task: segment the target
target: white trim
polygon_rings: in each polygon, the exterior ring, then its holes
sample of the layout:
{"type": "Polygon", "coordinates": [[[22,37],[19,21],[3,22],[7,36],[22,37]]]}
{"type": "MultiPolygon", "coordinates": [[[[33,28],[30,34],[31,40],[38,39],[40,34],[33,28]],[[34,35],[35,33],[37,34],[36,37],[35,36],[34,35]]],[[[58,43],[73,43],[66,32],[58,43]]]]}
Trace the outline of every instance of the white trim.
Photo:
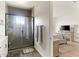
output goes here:
{"type": "Polygon", "coordinates": [[[34,46],[35,48],[39,53],[42,57],[47,57],[35,46],[37,45],[34,46]]]}

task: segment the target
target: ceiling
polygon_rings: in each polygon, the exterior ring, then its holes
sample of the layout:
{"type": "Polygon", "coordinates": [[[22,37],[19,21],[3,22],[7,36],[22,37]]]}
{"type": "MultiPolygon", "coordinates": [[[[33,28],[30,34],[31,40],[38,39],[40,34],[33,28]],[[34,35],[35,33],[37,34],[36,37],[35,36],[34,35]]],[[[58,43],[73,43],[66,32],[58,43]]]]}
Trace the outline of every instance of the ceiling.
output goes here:
{"type": "Polygon", "coordinates": [[[23,9],[29,9],[33,8],[34,4],[34,2],[32,1],[6,1],[6,3],[9,7],[10,6],[23,9]]]}

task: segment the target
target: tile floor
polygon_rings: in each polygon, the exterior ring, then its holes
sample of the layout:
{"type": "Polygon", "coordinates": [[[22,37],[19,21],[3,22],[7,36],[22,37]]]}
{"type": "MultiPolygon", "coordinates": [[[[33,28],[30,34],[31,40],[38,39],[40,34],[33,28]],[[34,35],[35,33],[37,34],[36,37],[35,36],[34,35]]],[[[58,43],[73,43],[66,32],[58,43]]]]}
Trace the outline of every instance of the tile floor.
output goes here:
{"type": "Polygon", "coordinates": [[[9,52],[7,57],[41,57],[41,56],[36,50],[35,48],[34,51],[27,53],[23,53],[23,49],[19,49],[10,51],[9,52]]]}

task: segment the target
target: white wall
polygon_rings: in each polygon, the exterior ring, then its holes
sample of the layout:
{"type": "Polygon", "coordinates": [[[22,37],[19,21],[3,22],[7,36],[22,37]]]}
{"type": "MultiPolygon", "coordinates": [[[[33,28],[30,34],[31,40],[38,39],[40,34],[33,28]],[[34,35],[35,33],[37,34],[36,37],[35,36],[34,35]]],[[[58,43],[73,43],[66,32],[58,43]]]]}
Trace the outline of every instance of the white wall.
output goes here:
{"type": "Polygon", "coordinates": [[[4,21],[3,22],[3,25],[0,25],[0,35],[5,35],[5,2],[4,1],[0,1],[0,20],[4,21]]]}
{"type": "Polygon", "coordinates": [[[51,1],[50,4],[50,14],[49,18],[50,16],[49,23],[49,27],[50,39],[50,55],[52,58],[53,54],[53,34],[54,28],[53,30],[54,26],[53,15],[53,1],[51,1]]]}
{"type": "MultiPolygon", "coordinates": [[[[43,1],[42,2],[37,2],[35,3],[34,13],[35,14],[34,17],[35,17],[35,27],[38,25],[44,25],[44,31],[43,32],[44,35],[43,35],[43,43],[39,44],[37,42],[36,40],[38,39],[36,38],[36,34],[35,34],[35,47],[39,52],[41,55],[46,57],[49,56],[49,2],[43,2],[43,1]]],[[[35,28],[36,29],[36,28],[35,28]]]]}
{"type": "MultiPolygon", "coordinates": [[[[60,26],[63,25],[78,25],[79,27],[79,3],[75,3],[71,1],[54,1],[53,4],[53,14],[54,28],[54,32],[57,32],[58,31],[60,26]]],[[[77,38],[73,39],[79,41],[78,35],[77,38]]],[[[76,35],[79,33],[75,34],[76,35]]],[[[79,31],[78,29],[77,31],[79,31]]]]}
{"type": "Polygon", "coordinates": [[[0,1],[0,22],[2,19],[2,23],[0,23],[0,40],[1,44],[0,45],[1,47],[0,52],[0,56],[3,57],[7,56],[8,52],[8,41],[5,36],[5,10],[6,12],[5,6],[5,2],[4,1],[0,1]],[[6,48],[5,45],[5,44],[7,44],[6,48]],[[1,39],[1,37],[2,37],[2,38],[1,39]]]}

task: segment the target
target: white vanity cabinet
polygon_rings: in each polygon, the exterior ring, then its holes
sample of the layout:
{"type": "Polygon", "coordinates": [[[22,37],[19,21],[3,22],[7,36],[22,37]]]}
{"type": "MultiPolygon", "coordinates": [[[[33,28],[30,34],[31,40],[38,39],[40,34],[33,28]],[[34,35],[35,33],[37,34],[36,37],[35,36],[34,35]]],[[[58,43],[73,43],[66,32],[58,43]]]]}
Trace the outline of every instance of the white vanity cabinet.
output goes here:
{"type": "Polygon", "coordinates": [[[8,37],[6,36],[0,36],[0,57],[6,57],[8,53],[8,37]]]}

